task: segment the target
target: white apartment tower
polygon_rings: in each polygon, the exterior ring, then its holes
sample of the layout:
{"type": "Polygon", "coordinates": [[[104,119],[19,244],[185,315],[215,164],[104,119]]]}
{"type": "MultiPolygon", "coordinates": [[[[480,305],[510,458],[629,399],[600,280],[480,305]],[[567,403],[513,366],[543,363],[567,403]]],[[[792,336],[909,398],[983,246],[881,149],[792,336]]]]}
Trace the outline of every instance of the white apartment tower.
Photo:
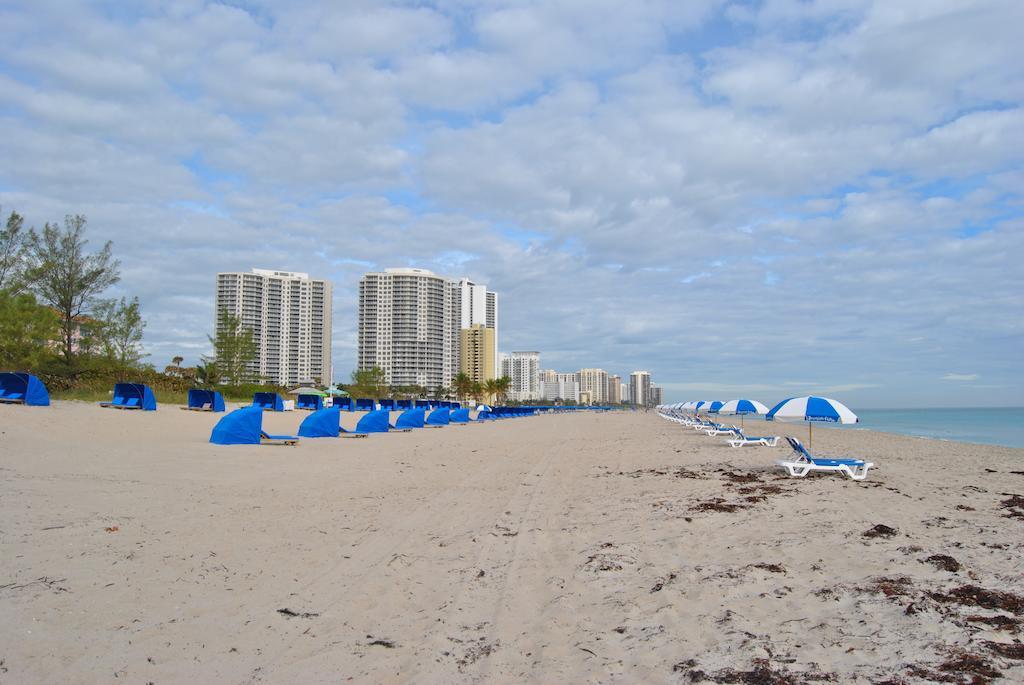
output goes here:
{"type": "Polygon", "coordinates": [[[389,385],[419,385],[431,389],[448,385],[457,371],[458,357],[452,355],[457,345],[459,329],[452,324],[454,291],[450,280],[423,269],[409,268],[394,268],[363,275],[359,288],[358,345],[358,368],[362,370],[378,367],[383,370],[389,385]]]}
{"type": "Polygon", "coordinates": [[[646,371],[635,371],[630,374],[629,393],[629,399],[630,403],[640,406],[645,406],[649,404],[651,399],[651,374],[646,371]]]}
{"type": "Polygon", "coordinates": [[[502,355],[501,366],[501,376],[508,376],[511,380],[508,395],[510,399],[520,401],[535,400],[540,399],[539,374],[539,351],[514,351],[510,353],[502,355]]]}
{"type": "Polygon", "coordinates": [[[461,355],[459,330],[471,328],[475,325],[481,325],[494,330],[494,348],[491,352],[495,361],[493,372],[494,377],[500,377],[500,360],[497,349],[499,341],[498,324],[498,294],[488,290],[486,285],[473,282],[466,278],[449,281],[452,292],[451,304],[454,346],[453,352],[456,368],[461,355]]]}
{"type": "Polygon", "coordinates": [[[589,369],[582,369],[578,372],[579,384],[579,391],[582,393],[588,393],[590,402],[594,404],[602,404],[608,401],[607,391],[608,389],[608,373],[602,369],[589,369]]]}
{"type": "Polygon", "coordinates": [[[225,272],[217,274],[215,330],[219,325],[220,313],[225,311],[240,318],[243,326],[252,330],[258,350],[258,359],[251,364],[250,371],[281,385],[291,386],[311,382],[327,385],[332,382],[331,348],[332,340],[332,287],[330,282],[320,279],[311,279],[307,273],[254,269],[250,272],[225,272]]]}

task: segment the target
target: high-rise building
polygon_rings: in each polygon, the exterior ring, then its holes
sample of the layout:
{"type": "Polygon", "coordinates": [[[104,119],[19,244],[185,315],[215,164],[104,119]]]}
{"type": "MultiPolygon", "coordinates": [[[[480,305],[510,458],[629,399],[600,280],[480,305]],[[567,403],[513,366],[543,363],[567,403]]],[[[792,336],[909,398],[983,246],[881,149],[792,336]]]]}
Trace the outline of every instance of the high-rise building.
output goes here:
{"type": "Polygon", "coordinates": [[[578,402],[580,397],[577,373],[560,373],[553,371],[545,371],[542,375],[543,379],[540,384],[540,392],[542,399],[549,401],[562,400],[578,402]]]}
{"type": "Polygon", "coordinates": [[[508,395],[510,399],[520,401],[536,400],[540,398],[539,381],[539,352],[533,351],[514,351],[508,354],[502,355],[501,366],[501,376],[505,376],[511,379],[508,395]]]}
{"type": "Polygon", "coordinates": [[[252,330],[259,355],[247,369],[255,376],[261,376],[281,385],[294,385],[311,382],[326,385],[332,382],[331,344],[332,338],[332,287],[330,282],[320,279],[311,279],[307,273],[254,269],[250,272],[223,272],[217,274],[215,330],[219,328],[221,311],[239,317],[243,326],[252,330]]]}
{"type": "Polygon", "coordinates": [[[608,378],[608,393],[607,402],[613,404],[617,404],[621,403],[623,399],[621,377],[618,375],[610,375],[608,378]]]}
{"type": "Polygon", "coordinates": [[[471,381],[481,383],[496,378],[494,371],[496,366],[493,358],[495,346],[494,341],[495,329],[486,327],[482,324],[474,324],[468,328],[463,328],[460,332],[460,349],[459,372],[468,376],[471,381]]]}
{"type": "Polygon", "coordinates": [[[640,406],[647,406],[650,402],[651,374],[646,371],[635,371],[630,375],[629,392],[629,399],[630,403],[640,406]]]}
{"type": "Polygon", "coordinates": [[[656,406],[663,404],[663,387],[651,385],[650,392],[649,405],[656,406]]]}
{"type": "Polygon", "coordinates": [[[589,399],[589,403],[601,404],[607,401],[608,374],[602,369],[591,369],[581,369],[578,373],[580,393],[586,393],[589,399]]]}
{"type": "Polygon", "coordinates": [[[493,360],[492,377],[498,377],[500,370],[497,350],[498,338],[498,294],[488,290],[486,285],[474,283],[467,278],[456,281],[450,281],[452,314],[452,325],[456,328],[453,332],[455,343],[453,354],[456,360],[461,359],[459,331],[479,324],[494,331],[494,347],[490,355],[493,360]]]}
{"type": "Polygon", "coordinates": [[[431,389],[449,385],[457,370],[459,358],[454,352],[458,346],[459,325],[453,321],[455,292],[451,281],[426,270],[413,268],[393,268],[380,272],[366,273],[359,283],[358,368],[362,370],[378,367],[383,370],[387,383],[394,385],[419,385],[431,389]]]}

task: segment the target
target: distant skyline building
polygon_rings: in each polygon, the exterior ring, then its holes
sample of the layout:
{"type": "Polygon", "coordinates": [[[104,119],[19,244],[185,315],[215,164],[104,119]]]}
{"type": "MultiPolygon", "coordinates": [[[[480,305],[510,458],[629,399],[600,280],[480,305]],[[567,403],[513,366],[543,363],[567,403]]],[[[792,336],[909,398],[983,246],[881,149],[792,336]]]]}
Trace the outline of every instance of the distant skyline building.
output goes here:
{"type": "Polygon", "coordinates": [[[651,385],[650,390],[650,395],[649,404],[655,406],[663,404],[663,387],[651,385]]]}
{"type": "Polygon", "coordinates": [[[327,280],[310,278],[306,273],[252,268],[251,272],[221,272],[217,274],[215,306],[215,330],[219,329],[220,312],[227,312],[240,318],[242,325],[252,330],[259,356],[249,367],[250,372],[280,385],[291,386],[309,382],[327,385],[332,384],[332,284],[327,280]]]}
{"type": "Polygon", "coordinates": [[[463,328],[460,332],[460,351],[459,372],[468,376],[471,381],[483,384],[488,380],[496,378],[495,371],[496,365],[494,359],[495,341],[494,343],[495,330],[480,324],[474,324],[468,328],[463,328]]]}
{"type": "Polygon", "coordinates": [[[646,371],[635,371],[630,374],[629,391],[629,402],[638,406],[647,406],[650,402],[651,374],[646,371]]]}
{"type": "Polygon", "coordinates": [[[588,403],[599,404],[607,402],[608,376],[607,372],[602,369],[590,368],[585,368],[578,371],[578,380],[580,393],[586,393],[588,398],[588,403]]]}
{"type": "Polygon", "coordinates": [[[484,379],[497,377],[500,371],[498,356],[498,294],[468,279],[451,279],[420,268],[388,268],[381,272],[369,272],[360,280],[357,369],[382,368],[389,385],[420,385],[427,388],[450,387],[463,362],[462,345],[465,330],[469,340],[487,346],[486,350],[473,349],[465,360],[472,369],[480,358],[489,366],[482,372],[484,379]],[[488,329],[490,333],[475,332],[477,326],[488,329]]]}
{"type": "Polygon", "coordinates": [[[501,356],[501,376],[507,376],[511,381],[508,393],[509,399],[517,401],[527,401],[540,399],[540,353],[536,351],[514,351],[501,356]]]}
{"type": "Polygon", "coordinates": [[[577,402],[579,401],[579,388],[578,377],[576,373],[561,373],[548,369],[541,374],[543,379],[540,385],[541,398],[547,401],[563,400],[577,402]]]}
{"type": "Polygon", "coordinates": [[[364,275],[359,284],[358,345],[357,368],[363,370],[380,367],[389,385],[419,385],[432,390],[438,387],[448,387],[457,369],[459,359],[457,355],[459,324],[453,320],[455,311],[453,303],[456,290],[450,280],[423,269],[411,268],[389,268],[382,272],[372,272],[364,275]]]}
{"type": "Polygon", "coordinates": [[[616,404],[621,403],[623,398],[621,376],[617,375],[610,375],[608,378],[608,396],[607,401],[612,404],[616,404]]]}
{"type": "MultiPolygon", "coordinates": [[[[498,294],[488,290],[486,285],[476,283],[466,278],[449,281],[452,292],[453,322],[460,330],[469,329],[476,325],[481,325],[493,331],[493,348],[490,352],[490,357],[493,361],[490,377],[495,378],[500,375],[498,348],[498,294]]],[[[453,353],[456,360],[461,360],[461,336],[456,330],[453,334],[455,343],[453,353]]]]}

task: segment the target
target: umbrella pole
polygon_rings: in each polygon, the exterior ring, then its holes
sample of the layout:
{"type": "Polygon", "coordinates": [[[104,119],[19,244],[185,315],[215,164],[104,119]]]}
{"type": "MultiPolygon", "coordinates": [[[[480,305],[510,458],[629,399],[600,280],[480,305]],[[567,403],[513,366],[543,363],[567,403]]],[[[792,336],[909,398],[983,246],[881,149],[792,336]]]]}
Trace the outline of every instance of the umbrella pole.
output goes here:
{"type": "Polygon", "coordinates": [[[809,437],[808,448],[813,447],[813,424],[814,423],[808,422],[809,430],[809,437]]]}

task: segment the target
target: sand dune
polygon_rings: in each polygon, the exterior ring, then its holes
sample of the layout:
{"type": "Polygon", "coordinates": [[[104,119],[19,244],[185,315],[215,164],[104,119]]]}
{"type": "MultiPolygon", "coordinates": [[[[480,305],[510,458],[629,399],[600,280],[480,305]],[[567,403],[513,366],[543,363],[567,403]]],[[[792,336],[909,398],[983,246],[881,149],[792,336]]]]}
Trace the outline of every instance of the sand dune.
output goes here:
{"type": "MultiPolygon", "coordinates": [[[[216,417],[163,407],[156,413],[124,413],[59,401],[50,408],[0,407],[0,683],[90,683],[587,682],[890,682],[1024,680],[1021,622],[1024,617],[1024,450],[937,442],[861,431],[815,430],[815,448],[865,457],[879,465],[862,484],[831,475],[788,480],[772,464],[784,449],[736,449],[644,413],[557,415],[348,440],[304,440],[299,447],[216,447],[206,442],[216,417]]],[[[293,432],[303,414],[266,414],[270,432],[293,432]]],[[[780,427],[802,436],[803,426],[780,427]]]]}

